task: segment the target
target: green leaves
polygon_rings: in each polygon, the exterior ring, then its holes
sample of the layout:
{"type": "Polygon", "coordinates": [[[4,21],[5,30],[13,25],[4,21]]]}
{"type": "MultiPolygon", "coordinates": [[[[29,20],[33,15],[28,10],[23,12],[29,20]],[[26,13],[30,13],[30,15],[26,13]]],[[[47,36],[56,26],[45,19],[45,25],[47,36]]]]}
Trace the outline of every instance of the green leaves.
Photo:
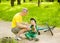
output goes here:
{"type": "Polygon", "coordinates": [[[18,41],[13,38],[9,37],[5,37],[1,39],[0,38],[1,41],[0,42],[3,43],[18,43],[18,41]]]}
{"type": "Polygon", "coordinates": [[[30,21],[30,17],[31,19],[32,17],[36,19],[37,20],[37,24],[44,24],[46,22],[50,23],[49,24],[49,25],[53,25],[60,26],[60,5],[56,2],[45,2],[41,3],[40,7],[35,6],[38,4],[36,3],[32,4],[34,3],[28,3],[30,2],[26,3],[22,3],[22,5],[18,5],[17,7],[16,3],[14,7],[11,7],[9,2],[4,3],[6,2],[2,3],[0,5],[0,18],[6,21],[11,21],[14,15],[22,10],[22,8],[28,8],[28,14],[24,17],[23,18],[24,23],[25,22],[29,22],[30,21]],[[6,5],[6,6],[5,7],[5,5],[6,5]],[[1,8],[1,6],[2,6],[2,7],[1,8]]]}

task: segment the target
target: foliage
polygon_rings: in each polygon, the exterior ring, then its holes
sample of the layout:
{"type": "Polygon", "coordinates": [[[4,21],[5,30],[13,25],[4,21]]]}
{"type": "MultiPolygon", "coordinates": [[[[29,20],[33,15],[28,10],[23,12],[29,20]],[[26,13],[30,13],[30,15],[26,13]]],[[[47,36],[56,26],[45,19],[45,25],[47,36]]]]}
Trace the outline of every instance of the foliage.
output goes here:
{"type": "Polygon", "coordinates": [[[29,19],[33,17],[34,18],[37,20],[37,24],[41,24],[41,25],[45,23],[46,22],[50,23],[49,24],[49,25],[53,25],[60,26],[60,5],[56,2],[42,2],[40,6],[41,7],[37,7],[37,3],[31,3],[33,2],[25,3],[20,4],[22,5],[17,5],[15,1],[15,6],[13,7],[11,7],[9,2],[2,2],[0,5],[0,18],[3,20],[7,21],[11,21],[14,15],[22,10],[22,8],[28,8],[29,11],[27,16],[23,17],[25,22],[29,22],[29,19]]]}

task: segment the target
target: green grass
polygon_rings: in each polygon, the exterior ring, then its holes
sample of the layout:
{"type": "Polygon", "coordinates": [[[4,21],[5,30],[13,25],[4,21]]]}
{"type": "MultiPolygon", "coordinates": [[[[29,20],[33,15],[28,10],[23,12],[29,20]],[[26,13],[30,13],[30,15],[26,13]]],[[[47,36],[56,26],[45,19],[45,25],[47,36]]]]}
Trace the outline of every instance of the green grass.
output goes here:
{"type": "Polygon", "coordinates": [[[33,17],[34,18],[37,20],[37,23],[42,25],[43,24],[47,22],[48,22],[49,25],[57,25],[55,26],[60,27],[60,5],[56,2],[51,3],[53,2],[45,2],[41,3],[40,7],[37,7],[37,3],[32,3],[26,2],[28,3],[22,3],[22,5],[17,5],[15,1],[15,6],[13,7],[10,6],[10,2],[3,2],[1,3],[0,4],[0,19],[7,21],[11,21],[13,17],[16,13],[21,11],[23,7],[24,8],[28,8],[29,11],[27,16],[23,17],[25,22],[29,22],[29,19],[33,17]]]}

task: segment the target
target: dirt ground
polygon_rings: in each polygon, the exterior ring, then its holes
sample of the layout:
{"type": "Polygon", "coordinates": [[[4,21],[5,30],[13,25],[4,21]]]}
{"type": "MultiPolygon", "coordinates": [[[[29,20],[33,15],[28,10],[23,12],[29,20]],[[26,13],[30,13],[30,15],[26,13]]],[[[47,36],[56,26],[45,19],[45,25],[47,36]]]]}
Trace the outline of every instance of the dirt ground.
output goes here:
{"type": "MultiPolygon", "coordinates": [[[[39,42],[38,40],[37,42],[33,40],[34,41],[30,41],[26,39],[24,39],[18,42],[21,43],[60,43],[60,29],[59,28],[55,28],[53,31],[54,35],[53,36],[49,33],[51,32],[45,32],[41,31],[41,35],[37,36],[39,38],[39,42]]],[[[6,22],[0,21],[0,38],[5,37],[15,37],[15,36],[11,31],[11,22],[6,22]]]]}

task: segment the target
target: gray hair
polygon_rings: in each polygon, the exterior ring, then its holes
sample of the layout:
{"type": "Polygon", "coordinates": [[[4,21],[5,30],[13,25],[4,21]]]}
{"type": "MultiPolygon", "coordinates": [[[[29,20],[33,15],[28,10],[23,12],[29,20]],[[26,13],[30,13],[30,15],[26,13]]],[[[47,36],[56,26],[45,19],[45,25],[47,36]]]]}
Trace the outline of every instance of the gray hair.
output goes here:
{"type": "Polygon", "coordinates": [[[27,8],[23,8],[22,11],[27,12],[28,12],[28,9],[27,8]]]}

